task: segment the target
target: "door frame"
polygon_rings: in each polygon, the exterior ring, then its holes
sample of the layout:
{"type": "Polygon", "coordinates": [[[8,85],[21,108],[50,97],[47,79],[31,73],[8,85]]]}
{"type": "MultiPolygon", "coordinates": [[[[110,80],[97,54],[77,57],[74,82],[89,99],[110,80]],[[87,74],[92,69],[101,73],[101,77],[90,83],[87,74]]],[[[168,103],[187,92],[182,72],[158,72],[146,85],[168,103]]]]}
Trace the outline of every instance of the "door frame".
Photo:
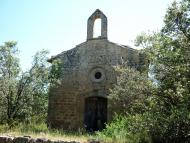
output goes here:
{"type": "Polygon", "coordinates": [[[86,130],[91,132],[104,129],[105,127],[105,123],[107,123],[108,119],[108,98],[104,96],[89,96],[85,98],[84,105],[84,122],[83,120],[84,126],[86,130]],[[96,107],[90,106],[88,105],[91,105],[87,102],[91,102],[90,100],[92,99],[93,101],[93,97],[95,101],[94,105],[96,107]],[[97,113],[101,113],[102,115],[99,114],[100,118],[96,118],[98,117],[97,113]],[[103,110],[104,110],[104,112],[99,112],[103,110]],[[91,108],[90,111],[89,113],[89,108],[91,108]],[[103,103],[103,107],[101,107],[102,105],[103,103]],[[100,101],[99,102],[99,103],[96,102],[100,101]],[[87,112],[88,109],[88,114],[87,112]],[[95,109],[92,109],[93,108],[95,109]],[[100,109],[97,109],[98,108],[100,109]],[[93,119],[94,118],[96,119],[93,119]],[[90,122],[92,123],[89,123],[90,122]],[[90,124],[92,125],[89,125],[90,124]]]}

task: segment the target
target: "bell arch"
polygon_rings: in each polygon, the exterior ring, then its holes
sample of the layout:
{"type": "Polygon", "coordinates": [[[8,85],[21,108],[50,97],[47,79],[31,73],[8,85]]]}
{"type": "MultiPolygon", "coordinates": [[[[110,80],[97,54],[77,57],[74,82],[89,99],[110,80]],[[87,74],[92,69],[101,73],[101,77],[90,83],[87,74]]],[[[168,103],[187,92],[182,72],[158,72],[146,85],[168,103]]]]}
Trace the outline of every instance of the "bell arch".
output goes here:
{"type": "Polygon", "coordinates": [[[101,20],[101,34],[100,38],[103,39],[107,39],[107,17],[102,13],[104,12],[102,12],[98,9],[88,18],[87,29],[87,40],[90,40],[94,38],[93,36],[94,34],[93,35],[94,31],[94,24],[95,20],[100,18],[101,20]]]}

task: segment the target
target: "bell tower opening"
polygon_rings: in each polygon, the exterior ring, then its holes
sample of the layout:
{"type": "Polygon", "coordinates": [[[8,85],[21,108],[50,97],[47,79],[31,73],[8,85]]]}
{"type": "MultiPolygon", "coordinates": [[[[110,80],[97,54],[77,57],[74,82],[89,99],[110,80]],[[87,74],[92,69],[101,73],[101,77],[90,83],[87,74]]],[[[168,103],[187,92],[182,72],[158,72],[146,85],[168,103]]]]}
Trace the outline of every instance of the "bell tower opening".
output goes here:
{"type": "Polygon", "coordinates": [[[92,40],[92,39],[97,37],[94,37],[98,35],[98,38],[105,39],[107,39],[107,18],[103,13],[103,12],[98,9],[88,18],[87,29],[87,42],[88,40],[92,40]],[[98,24],[99,26],[97,27],[96,25],[98,24]],[[96,34],[98,33],[96,32],[102,32],[100,33],[96,34]],[[95,29],[96,27],[98,29],[95,29]],[[94,27],[95,25],[95,28],[94,27]]]}
{"type": "Polygon", "coordinates": [[[99,18],[95,20],[94,25],[93,38],[97,38],[101,36],[101,19],[99,18]]]}

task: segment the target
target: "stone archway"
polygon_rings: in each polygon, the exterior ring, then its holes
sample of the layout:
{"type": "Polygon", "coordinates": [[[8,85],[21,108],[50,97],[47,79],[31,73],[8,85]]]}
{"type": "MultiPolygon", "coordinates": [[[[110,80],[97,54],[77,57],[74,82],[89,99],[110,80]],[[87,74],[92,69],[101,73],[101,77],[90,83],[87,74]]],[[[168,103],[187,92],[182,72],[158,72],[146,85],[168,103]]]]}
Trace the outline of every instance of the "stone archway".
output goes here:
{"type": "Polygon", "coordinates": [[[87,40],[89,40],[93,39],[94,27],[94,23],[96,19],[101,19],[101,36],[99,36],[103,39],[107,39],[107,18],[103,13],[103,12],[98,9],[89,17],[87,27],[87,40]]]}
{"type": "Polygon", "coordinates": [[[96,97],[96,96],[94,97],[89,97],[85,99],[85,107],[84,118],[84,122],[86,130],[91,132],[104,129],[105,128],[105,124],[107,121],[107,98],[100,97],[96,97]]]}

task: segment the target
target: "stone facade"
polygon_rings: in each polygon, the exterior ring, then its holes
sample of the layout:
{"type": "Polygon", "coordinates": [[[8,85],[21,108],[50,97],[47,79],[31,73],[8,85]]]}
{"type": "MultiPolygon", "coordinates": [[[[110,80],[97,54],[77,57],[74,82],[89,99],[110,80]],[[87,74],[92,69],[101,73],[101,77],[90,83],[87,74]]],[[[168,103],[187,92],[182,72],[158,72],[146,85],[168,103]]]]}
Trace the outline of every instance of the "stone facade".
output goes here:
{"type": "Polygon", "coordinates": [[[117,77],[113,68],[120,65],[125,61],[127,61],[128,65],[136,68],[140,68],[142,61],[142,57],[138,52],[138,51],[127,46],[121,45],[111,42],[107,38],[107,17],[99,10],[97,10],[89,17],[87,25],[87,41],[78,45],[72,49],[61,53],[56,56],[52,57],[49,61],[50,62],[57,58],[62,61],[61,65],[62,69],[61,84],[55,87],[51,87],[49,95],[48,120],[48,125],[53,128],[74,129],[85,128],[88,130],[96,130],[104,128],[104,124],[112,118],[112,112],[110,107],[109,109],[110,103],[111,104],[107,98],[109,94],[109,89],[113,87],[113,84],[117,82],[117,77]],[[97,38],[93,38],[93,31],[94,23],[97,18],[101,18],[101,35],[97,38]]]}

